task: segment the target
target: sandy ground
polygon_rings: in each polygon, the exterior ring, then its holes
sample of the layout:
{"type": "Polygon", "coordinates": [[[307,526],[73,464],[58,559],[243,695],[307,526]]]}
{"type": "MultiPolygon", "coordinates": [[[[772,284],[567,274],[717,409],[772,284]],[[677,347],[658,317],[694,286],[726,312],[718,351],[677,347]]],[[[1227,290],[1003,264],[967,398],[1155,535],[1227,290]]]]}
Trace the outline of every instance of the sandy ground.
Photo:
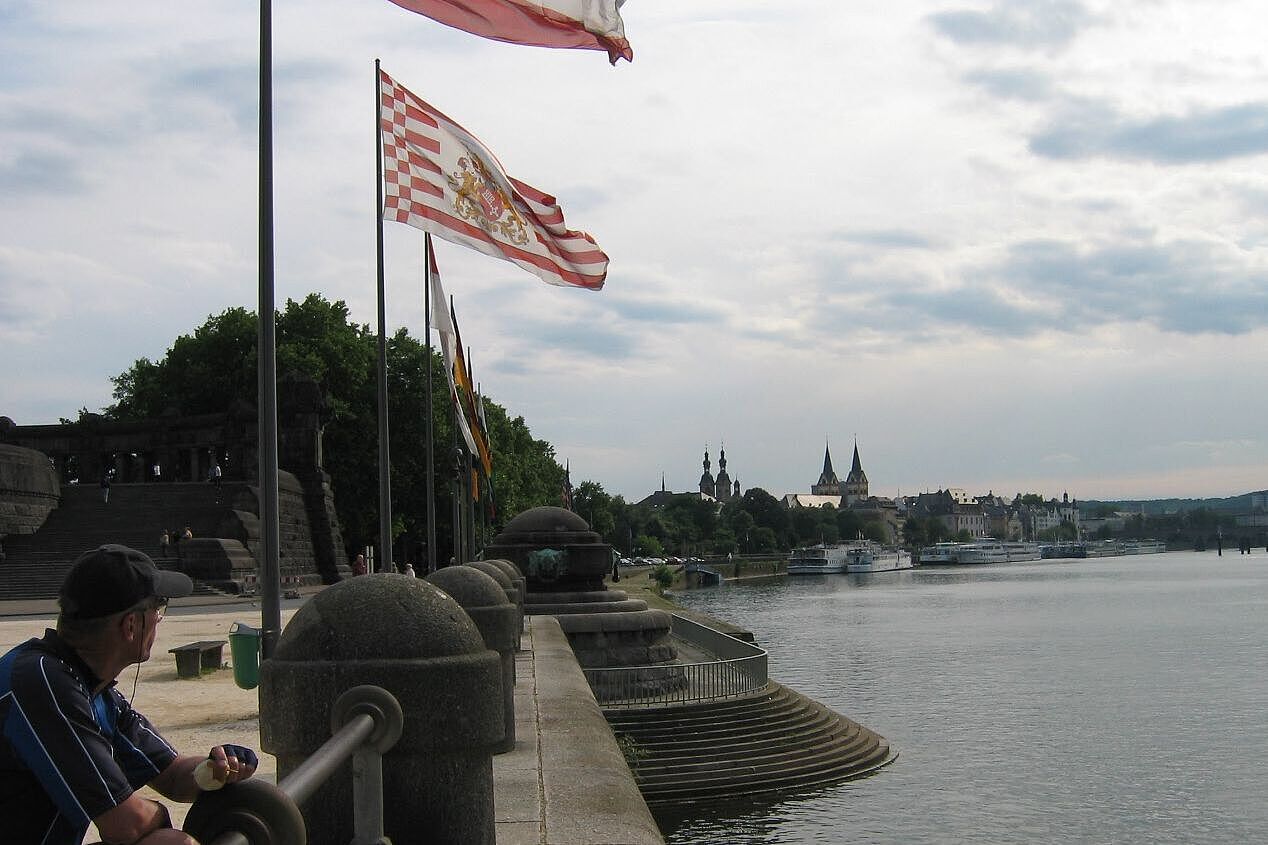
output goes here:
{"type": "MultiPolygon", "coordinates": [[[[231,624],[236,620],[257,628],[260,624],[259,605],[245,604],[198,608],[171,608],[160,624],[150,660],[140,666],[138,677],[135,666],[127,670],[118,678],[118,687],[125,697],[132,696],[134,676],[137,680],[132,706],[151,720],[168,741],[182,754],[206,754],[214,745],[229,742],[254,748],[261,758],[257,776],[276,780],[276,760],[260,750],[257,690],[241,690],[234,682],[231,668],[210,672],[196,678],[184,679],[177,677],[175,657],[167,649],[200,640],[226,640],[231,624]]],[[[54,624],[53,617],[28,616],[15,618],[0,618],[0,654],[31,637],[37,637],[54,624]]],[[[167,801],[175,825],[181,825],[188,806],[167,801]]],[[[283,626],[295,612],[297,602],[287,602],[282,615],[283,626]]],[[[223,651],[225,665],[231,664],[231,652],[227,643],[223,651]]],[[[159,798],[157,794],[144,790],[146,797],[159,798]]],[[[91,831],[86,841],[94,841],[95,831],[91,831]]]]}

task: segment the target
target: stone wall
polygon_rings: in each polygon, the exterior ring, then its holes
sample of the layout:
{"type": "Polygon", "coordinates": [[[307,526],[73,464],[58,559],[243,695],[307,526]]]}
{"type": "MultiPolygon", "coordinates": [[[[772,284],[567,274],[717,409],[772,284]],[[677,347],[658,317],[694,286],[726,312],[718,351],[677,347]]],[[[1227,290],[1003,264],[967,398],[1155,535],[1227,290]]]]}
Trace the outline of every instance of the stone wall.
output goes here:
{"type": "Polygon", "coordinates": [[[38,530],[52,510],[57,507],[60,500],[60,490],[56,476],[46,456],[35,450],[7,444],[0,444],[0,537],[17,534],[31,534],[38,530]]]}

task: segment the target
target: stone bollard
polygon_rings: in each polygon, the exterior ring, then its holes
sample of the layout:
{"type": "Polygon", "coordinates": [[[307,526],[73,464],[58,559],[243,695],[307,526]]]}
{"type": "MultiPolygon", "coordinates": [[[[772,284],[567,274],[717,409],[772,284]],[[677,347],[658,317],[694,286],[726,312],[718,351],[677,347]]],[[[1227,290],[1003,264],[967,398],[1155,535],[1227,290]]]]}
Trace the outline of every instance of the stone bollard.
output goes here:
{"type": "MultiPolygon", "coordinates": [[[[300,608],[280,636],[273,657],[261,665],[260,708],[261,746],[277,757],[279,781],[291,773],[330,737],[331,707],[344,691],[361,684],[379,685],[393,694],[405,710],[402,738],[383,758],[384,833],[397,845],[416,842],[495,845],[492,754],[503,734],[499,654],[487,648],[477,627],[452,597],[423,580],[395,574],[375,574],[339,582],[323,590],[300,608]]],[[[312,845],[343,845],[353,840],[352,767],[344,766],[301,806],[312,845]]]]}
{"type": "MultiPolygon", "coordinates": [[[[506,574],[503,568],[492,561],[470,561],[462,564],[478,570],[490,576],[505,592],[508,601],[516,606],[520,621],[520,629],[522,632],[522,605],[523,595],[518,589],[512,578],[506,574]]],[[[518,641],[516,647],[518,651],[518,641]]]]}
{"type": "Polygon", "coordinates": [[[517,602],[521,620],[521,625],[524,614],[524,607],[526,600],[526,578],[512,562],[504,559],[492,559],[486,561],[502,570],[512,582],[518,591],[517,602]]]}
{"type": "Polygon", "coordinates": [[[476,568],[464,565],[443,568],[427,576],[426,580],[451,595],[467,613],[480,631],[487,648],[497,651],[501,659],[501,667],[504,737],[494,753],[503,753],[514,749],[516,739],[514,703],[515,673],[515,651],[519,640],[518,617],[515,606],[507,601],[506,594],[493,578],[476,568]]]}

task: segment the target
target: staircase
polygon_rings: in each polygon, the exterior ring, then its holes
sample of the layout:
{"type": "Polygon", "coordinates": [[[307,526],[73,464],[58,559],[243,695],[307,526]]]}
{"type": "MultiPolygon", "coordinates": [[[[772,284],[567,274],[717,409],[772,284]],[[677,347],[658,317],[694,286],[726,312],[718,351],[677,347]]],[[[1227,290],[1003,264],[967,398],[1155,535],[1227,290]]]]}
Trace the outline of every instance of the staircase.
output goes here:
{"type": "Polygon", "coordinates": [[[771,681],[761,695],[739,700],[664,708],[604,711],[617,738],[632,740],[634,776],[648,804],[731,798],[742,795],[792,790],[865,776],[893,761],[897,756],[883,737],[790,689],[771,681]]]}
{"type": "MultiPolygon", "coordinates": [[[[215,487],[206,483],[160,483],[156,484],[116,484],[111,487],[109,503],[102,502],[101,490],[95,485],[62,485],[60,506],[52,511],[42,527],[34,535],[11,535],[2,539],[7,559],[0,566],[0,600],[56,598],[61,581],[75,559],[85,551],[105,543],[119,543],[142,551],[151,556],[160,568],[178,568],[174,550],[163,558],[159,540],[163,530],[190,528],[195,537],[216,536],[222,519],[229,510],[230,487],[226,484],[218,502],[215,487]]],[[[221,595],[220,591],[198,584],[196,594],[221,595]]]]}

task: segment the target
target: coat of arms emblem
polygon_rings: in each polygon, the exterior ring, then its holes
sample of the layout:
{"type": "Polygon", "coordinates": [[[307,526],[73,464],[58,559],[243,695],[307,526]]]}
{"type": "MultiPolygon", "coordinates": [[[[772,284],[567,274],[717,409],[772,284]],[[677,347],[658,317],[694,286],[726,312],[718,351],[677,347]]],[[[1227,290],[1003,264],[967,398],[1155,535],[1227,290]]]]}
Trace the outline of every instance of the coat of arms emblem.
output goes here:
{"type": "Polygon", "coordinates": [[[458,216],[475,224],[488,233],[517,245],[525,245],[528,241],[528,228],[526,222],[513,206],[510,198],[502,188],[494,182],[485,163],[477,156],[469,152],[458,159],[458,170],[445,176],[450,188],[455,194],[453,205],[458,216]]]}

